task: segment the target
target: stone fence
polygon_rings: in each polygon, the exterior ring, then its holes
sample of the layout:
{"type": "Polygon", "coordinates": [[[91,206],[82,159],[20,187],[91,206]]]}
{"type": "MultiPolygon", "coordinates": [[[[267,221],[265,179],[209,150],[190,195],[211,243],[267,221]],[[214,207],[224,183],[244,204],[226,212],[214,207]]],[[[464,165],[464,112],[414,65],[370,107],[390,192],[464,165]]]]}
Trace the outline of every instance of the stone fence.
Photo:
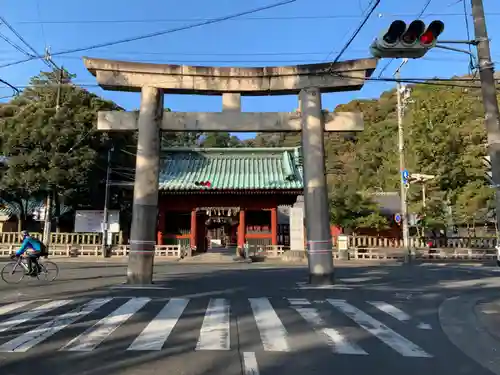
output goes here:
{"type": "MultiPolygon", "coordinates": [[[[57,232],[50,234],[50,244],[73,245],[102,245],[102,233],[67,233],[57,232]]],[[[21,235],[17,232],[0,232],[0,246],[5,244],[12,245],[21,244],[21,235]]],[[[112,245],[122,245],[124,244],[122,232],[112,234],[112,245]]],[[[40,239],[43,237],[43,233],[35,232],[30,232],[31,236],[40,239]]]]}
{"type": "MultiPolygon", "coordinates": [[[[496,259],[496,238],[479,238],[454,238],[433,240],[431,248],[427,246],[428,239],[411,238],[410,247],[416,258],[429,259],[462,259],[479,260],[496,259]]],[[[338,239],[333,239],[333,258],[366,259],[403,259],[406,254],[401,239],[366,236],[347,236],[347,250],[339,251],[337,245],[338,239]]],[[[102,257],[102,235],[98,233],[52,233],[49,251],[50,256],[74,257],[78,256],[89,257],[102,257]]],[[[270,258],[304,258],[308,255],[306,251],[292,250],[285,246],[249,246],[248,253],[254,256],[264,256],[270,258]]],[[[176,245],[156,245],[156,256],[161,258],[180,259],[191,255],[191,248],[178,244],[176,245]]],[[[20,244],[20,233],[0,233],[0,256],[9,256],[20,244]]],[[[115,257],[124,257],[128,255],[129,246],[123,243],[122,233],[115,233],[113,237],[113,243],[110,247],[108,255],[115,257]]],[[[41,238],[41,233],[33,233],[34,236],[41,238]]]]}
{"type": "MultiPolygon", "coordinates": [[[[495,249],[496,243],[496,238],[492,237],[460,237],[443,239],[445,238],[433,239],[412,237],[414,238],[410,238],[410,248],[421,249],[427,248],[427,243],[431,240],[433,248],[464,249],[495,249]]],[[[403,240],[399,238],[389,238],[365,236],[348,236],[348,247],[354,249],[364,248],[367,249],[383,248],[387,249],[394,248],[403,248],[403,240]]]]}
{"type": "MultiPolygon", "coordinates": [[[[95,257],[102,257],[102,245],[75,245],[69,244],[63,245],[57,244],[49,246],[49,256],[66,257],[76,257],[80,256],[95,257]]],[[[180,245],[157,245],[156,247],[155,256],[160,257],[175,258],[179,259],[185,255],[182,251],[180,245]]],[[[112,246],[108,255],[112,256],[125,257],[129,255],[129,246],[127,245],[112,246]]],[[[0,245],[0,257],[6,257],[13,253],[20,245],[4,245],[0,245]]]]}

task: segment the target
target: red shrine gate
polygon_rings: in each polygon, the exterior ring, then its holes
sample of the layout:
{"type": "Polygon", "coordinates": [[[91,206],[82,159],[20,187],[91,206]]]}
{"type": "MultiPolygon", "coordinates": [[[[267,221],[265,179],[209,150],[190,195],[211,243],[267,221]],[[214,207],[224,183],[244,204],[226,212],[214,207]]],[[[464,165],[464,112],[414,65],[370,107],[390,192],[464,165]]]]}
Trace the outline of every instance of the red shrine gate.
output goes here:
{"type": "Polygon", "coordinates": [[[204,253],[209,247],[212,241],[223,246],[236,246],[241,249],[247,241],[250,245],[286,245],[285,226],[278,226],[278,206],[292,206],[302,191],[302,170],[300,148],[227,148],[225,149],[199,149],[195,150],[177,149],[165,150],[160,176],[160,187],[158,227],[157,240],[158,244],[180,244],[204,253]]]}

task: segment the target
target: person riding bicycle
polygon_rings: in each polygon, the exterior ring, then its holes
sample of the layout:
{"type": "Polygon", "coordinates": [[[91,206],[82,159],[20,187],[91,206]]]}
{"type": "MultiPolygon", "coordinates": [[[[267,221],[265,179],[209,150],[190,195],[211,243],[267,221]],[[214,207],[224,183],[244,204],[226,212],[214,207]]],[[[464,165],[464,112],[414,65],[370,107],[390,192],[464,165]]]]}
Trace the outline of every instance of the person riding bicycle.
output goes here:
{"type": "Polygon", "coordinates": [[[38,258],[46,253],[46,248],[44,244],[40,241],[30,236],[28,231],[24,230],[22,233],[23,241],[19,249],[15,252],[15,257],[19,257],[26,252],[28,256],[28,264],[29,270],[28,275],[32,276],[36,276],[40,273],[41,269],[38,263],[38,258]],[[33,263],[37,267],[33,269],[33,263]]]}

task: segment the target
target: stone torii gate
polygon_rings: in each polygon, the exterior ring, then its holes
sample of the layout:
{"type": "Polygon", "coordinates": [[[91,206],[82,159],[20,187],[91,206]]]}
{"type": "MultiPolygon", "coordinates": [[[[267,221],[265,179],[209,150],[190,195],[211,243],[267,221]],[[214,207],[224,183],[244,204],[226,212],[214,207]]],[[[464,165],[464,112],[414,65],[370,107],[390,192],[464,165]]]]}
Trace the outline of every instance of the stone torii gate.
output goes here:
{"type": "Polygon", "coordinates": [[[98,116],[98,129],[104,131],[138,131],[138,141],[134,190],[133,210],[127,280],[128,284],[152,284],[158,204],[160,141],[160,131],[210,132],[215,131],[240,132],[302,132],[302,146],[304,166],[304,194],[306,231],[310,283],[329,284],[333,282],[332,240],[330,231],[324,156],[324,131],[354,132],[363,130],[363,118],[361,113],[329,113],[322,110],[321,93],[360,90],[377,66],[377,59],[363,59],[332,63],[276,67],[209,67],[138,63],[88,58],[84,58],[85,67],[97,78],[98,84],[105,90],[141,92],[140,112],[100,112],[98,116]],[[164,94],[222,95],[223,112],[204,113],[200,112],[165,112],[163,103],[164,94]],[[284,95],[294,94],[299,96],[299,111],[288,113],[259,113],[241,112],[241,95],[253,96],[284,95]]]}

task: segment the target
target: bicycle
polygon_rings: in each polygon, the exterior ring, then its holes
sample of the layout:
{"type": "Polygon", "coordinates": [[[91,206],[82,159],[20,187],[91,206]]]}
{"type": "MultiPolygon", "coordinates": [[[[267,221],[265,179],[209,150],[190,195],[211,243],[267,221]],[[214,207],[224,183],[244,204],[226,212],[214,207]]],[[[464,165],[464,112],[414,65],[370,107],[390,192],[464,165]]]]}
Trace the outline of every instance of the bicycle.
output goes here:
{"type": "MultiPolygon", "coordinates": [[[[22,281],[24,277],[28,275],[29,271],[29,267],[26,258],[22,257],[18,257],[17,261],[10,261],[2,268],[1,272],[1,276],[2,280],[8,284],[16,284],[22,281]],[[12,275],[14,281],[12,281],[8,278],[12,275]]],[[[42,280],[41,277],[46,281],[52,282],[56,279],[59,273],[59,269],[56,263],[49,261],[41,261],[41,257],[37,259],[40,267],[40,271],[36,277],[38,280],[42,280]],[[49,277],[52,273],[54,275],[49,277]]],[[[15,255],[11,258],[14,259],[15,255]]]]}

